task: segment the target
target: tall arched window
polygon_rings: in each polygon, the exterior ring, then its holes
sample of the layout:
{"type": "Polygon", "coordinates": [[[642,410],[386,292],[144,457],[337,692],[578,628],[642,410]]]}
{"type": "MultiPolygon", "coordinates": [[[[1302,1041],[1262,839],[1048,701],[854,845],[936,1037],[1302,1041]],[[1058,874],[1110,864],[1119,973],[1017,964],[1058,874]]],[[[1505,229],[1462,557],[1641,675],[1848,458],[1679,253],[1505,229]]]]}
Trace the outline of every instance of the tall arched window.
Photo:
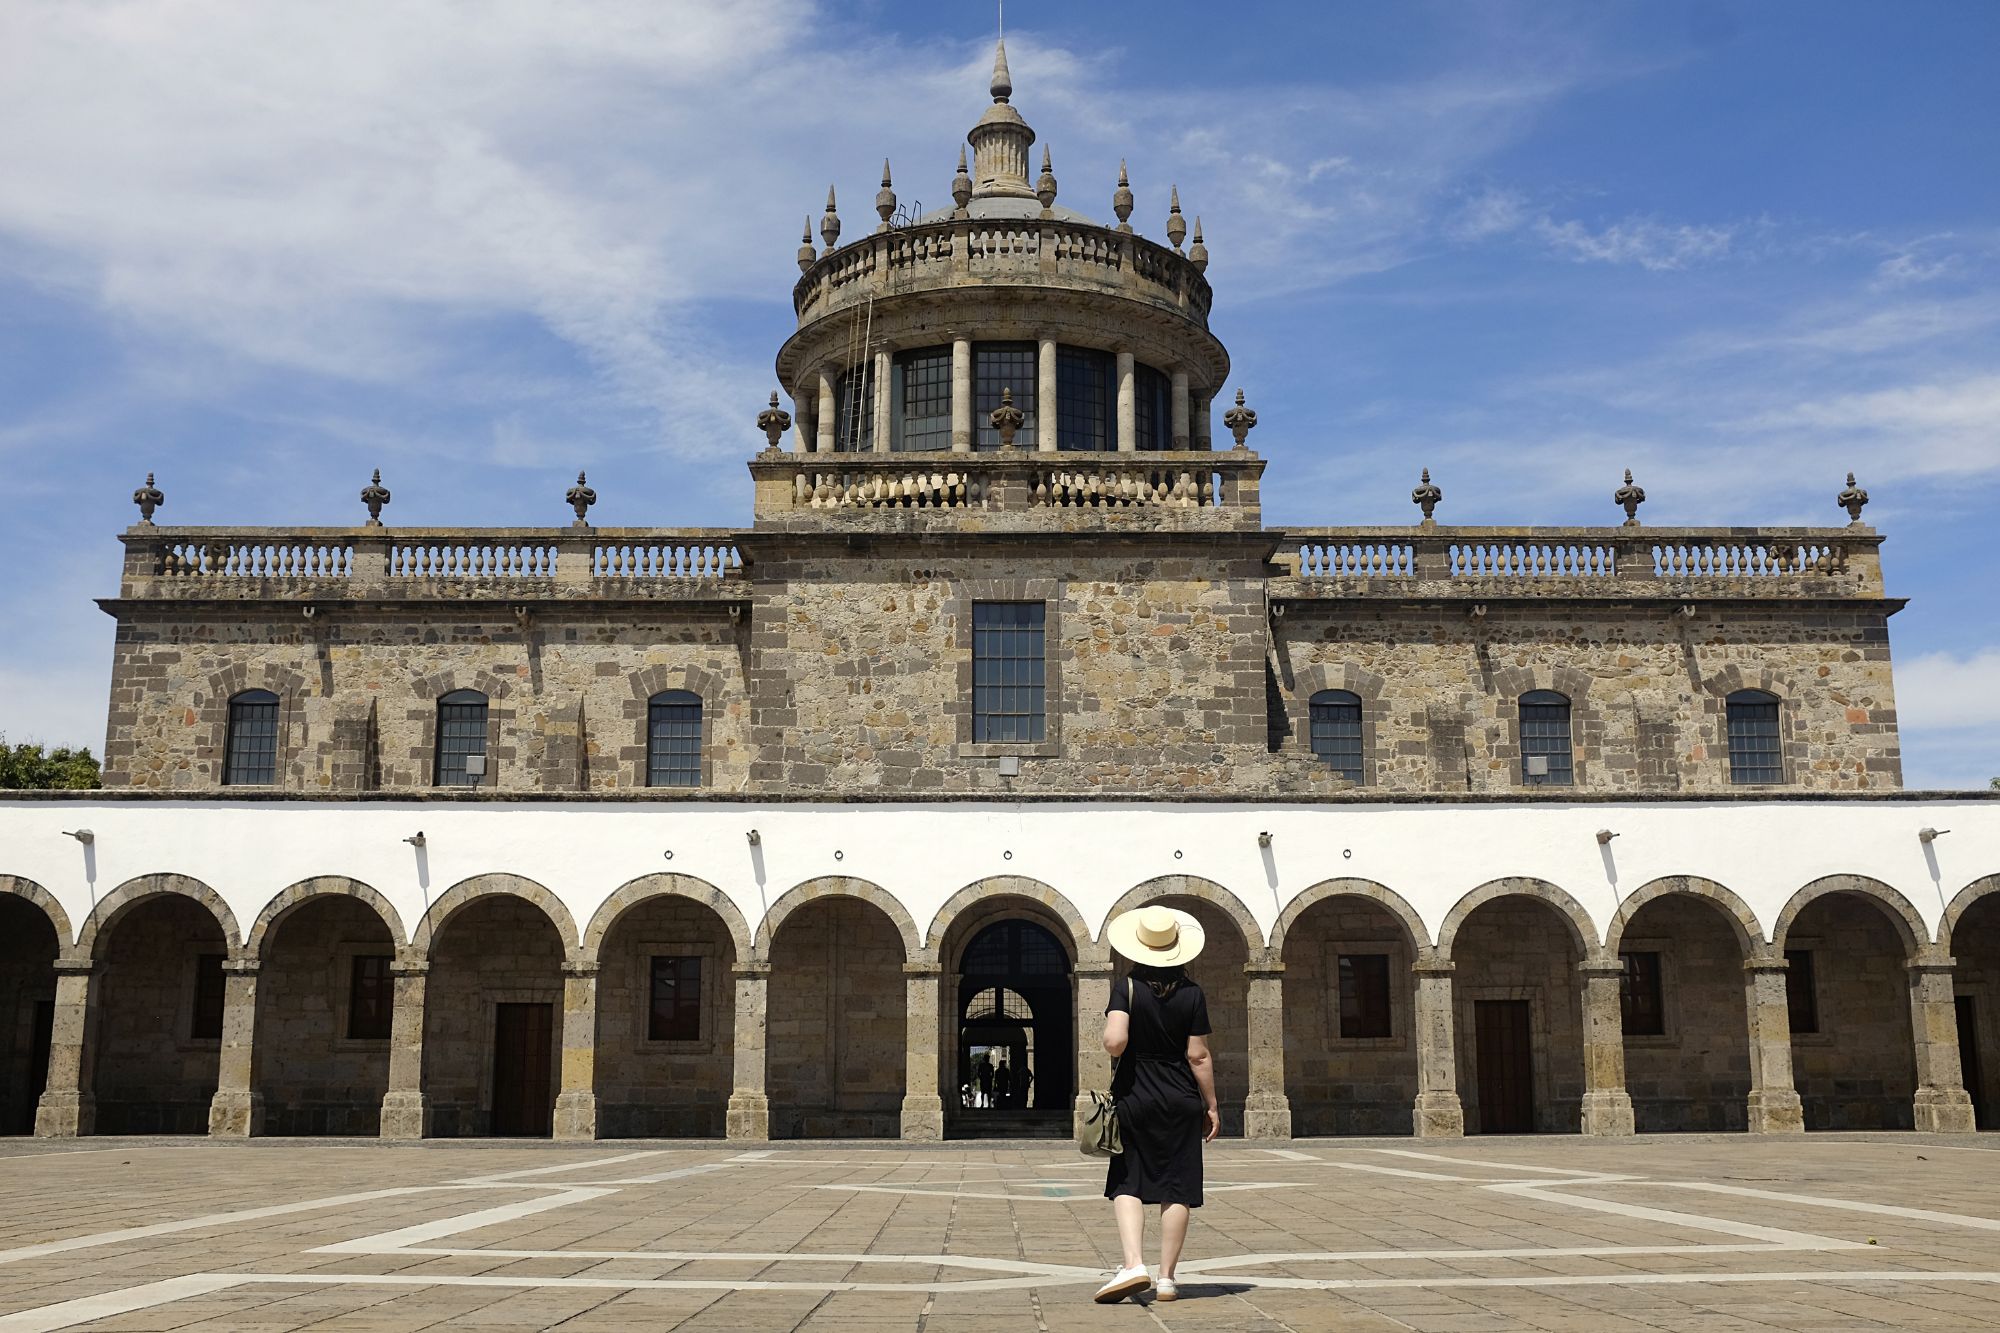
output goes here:
{"type": "Polygon", "coordinates": [[[975,449],[985,452],[1001,448],[1001,433],[991,425],[991,413],[1002,404],[1003,391],[1011,390],[1011,404],[1024,414],[1024,423],[1015,436],[1015,447],[1033,451],[1037,442],[1038,348],[1035,342],[974,343],[974,392],[973,417],[975,449]]]}
{"type": "Polygon", "coordinates": [[[1523,782],[1530,785],[1572,785],[1574,780],[1571,732],[1571,703],[1565,695],[1551,691],[1532,691],[1521,696],[1519,703],[1519,730],[1523,782]]]}
{"type": "Polygon", "coordinates": [[[670,690],[653,695],[649,702],[647,762],[647,785],[655,787],[700,787],[702,771],[702,701],[698,695],[685,690],[670,690]]]}
{"type": "Polygon", "coordinates": [[[470,690],[457,690],[442,696],[438,705],[434,786],[480,786],[486,777],[488,700],[484,694],[470,690]]]}
{"type": "Polygon", "coordinates": [[[1165,451],[1171,446],[1171,385],[1168,376],[1151,366],[1137,364],[1134,374],[1135,449],[1142,451],[1165,451]]]}
{"type": "Polygon", "coordinates": [[[1760,690],[1741,690],[1729,695],[1726,702],[1730,782],[1734,784],[1778,784],[1784,781],[1779,722],[1780,702],[1776,696],[1760,690]]]}
{"type": "Polygon", "coordinates": [[[1113,360],[1107,352],[1065,345],[1058,348],[1057,362],[1058,398],[1056,417],[1058,450],[1085,452],[1110,450],[1116,447],[1112,411],[1113,360]]]}
{"type": "Polygon", "coordinates": [[[891,402],[895,405],[894,448],[898,451],[935,451],[951,449],[952,415],[952,350],[950,346],[906,350],[896,353],[894,362],[895,390],[891,402]]]}
{"type": "Polygon", "coordinates": [[[270,691],[257,689],[240,692],[229,700],[223,779],[224,785],[270,785],[276,782],[279,698],[270,691]]]}
{"type": "Polygon", "coordinates": [[[1310,742],[1313,753],[1341,776],[1359,785],[1363,780],[1362,703],[1357,694],[1344,690],[1321,690],[1310,698],[1310,742]]]}

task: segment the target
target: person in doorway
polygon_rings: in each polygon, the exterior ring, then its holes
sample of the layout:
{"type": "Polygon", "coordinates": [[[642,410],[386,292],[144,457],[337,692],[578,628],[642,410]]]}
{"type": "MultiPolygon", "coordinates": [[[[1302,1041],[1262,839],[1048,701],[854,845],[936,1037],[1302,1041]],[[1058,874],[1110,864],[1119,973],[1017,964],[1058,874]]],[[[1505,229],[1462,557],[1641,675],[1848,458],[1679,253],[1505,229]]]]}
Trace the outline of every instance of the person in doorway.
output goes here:
{"type": "Polygon", "coordinates": [[[1011,1096],[1012,1090],[1012,1077],[1009,1064],[1003,1061],[997,1067],[994,1074],[994,1089],[996,1096],[995,1105],[1002,1107],[1011,1107],[1013,1104],[1011,1096]]]}
{"type": "Polygon", "coordinates": [[[982,1056],[975,1070],[977,1086],[977,1104],[983,1108],[990,1108],[992,1104],[993,1069],[989,1058],[982,1056]]]}
{"type": "Polygon", "coordinates": [[[1157,1301],[1177,1300],[1176,1270],[1190,1224],[1190,1210],[1202,1206],[1202,1148],[1220,1130],[1212,1062],[1206,1039],[1211,1030],[1205,995],[1184,969],[1206,943],[1203,929],[1190,913],[1153,905],[1121,914],[1104,931],[1114,951],[1133,963],[1129,977],[1115,981],[1106,1015],[1103,1046],[1117,1061],[1112,1087],[1124,1151],[1110,1159],[1105,1194],[1113,1206],[1122,1248],[1121,1266],[1095,1296],[1098,1303],[1113,1303],[1153,1287],[1157,1301]],[[1146,1206],[1161,1208],[1161,1260],[1156,1283],[1142,1261],[1146,1206]]]}
{"type": "Polygon", "coordinates": [[[1031,1106],[1030,1097],[1034,1076],[1032,1066],[1024,1066],[1019,1076],[1019,1086],[1017,1090],[1017,1097],[1019,1105],[1024,1108],[1031,1106]]]}

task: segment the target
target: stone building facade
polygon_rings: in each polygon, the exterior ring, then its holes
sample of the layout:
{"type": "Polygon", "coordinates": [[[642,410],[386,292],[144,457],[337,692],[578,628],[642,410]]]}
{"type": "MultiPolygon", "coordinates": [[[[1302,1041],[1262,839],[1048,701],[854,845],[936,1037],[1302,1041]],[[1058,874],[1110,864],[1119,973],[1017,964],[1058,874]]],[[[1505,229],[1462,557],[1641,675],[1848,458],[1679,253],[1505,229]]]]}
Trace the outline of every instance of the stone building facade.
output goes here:
{"type": "Polygon", "coordinates": [[[750,466],[754,517],[748,528],[597,528],[581,476],[560,528],[391,528],[378,476],[365,526],[289,529],[155,526],[152,479],[124,536],[104,795],[0,802],[0,1111],[16,1131],[764,1137],[1046,1132],[1105,1074],[1095,1028],[1116,973],[1101,928],[1115,910],[1160,898],[1201,915],[1225,1129],[1251,1135],[1972,1126],[2000,1069],[2000,947],[1981,904],[1995,882],[1991,807],[1902,793],[1880,542],[1850,477],[1842,526],[1655,529],[1628,475],[1617,526],[1504,528],[1443,525],[1427,472],[1409,526],[1268,528],[1255,419],[1208,324],[1207,247],[1174,195],[1163,244],[1137,234],[1122,172],[1106,225],[1067,207],[1013,100],[1004,52],[947,210],[907,217],[885,173],[873,230],[845,244],[834,199],[798,253],[797,316],[750,466]]]}

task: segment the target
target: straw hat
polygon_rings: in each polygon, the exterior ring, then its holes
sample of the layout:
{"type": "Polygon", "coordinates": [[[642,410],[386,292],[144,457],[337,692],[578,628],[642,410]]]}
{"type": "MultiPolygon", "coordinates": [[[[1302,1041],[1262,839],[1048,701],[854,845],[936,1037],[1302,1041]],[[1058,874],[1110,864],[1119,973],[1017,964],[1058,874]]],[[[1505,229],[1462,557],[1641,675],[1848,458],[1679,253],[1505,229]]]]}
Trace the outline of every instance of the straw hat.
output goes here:
{"type": "Polygon", "coordinates": [[[1124,912],[1107,924],[1105,932],[1111,947],[1120,955],[1134,962],[1156,966],[1171,966],[1192,961],[1205,946],[1205,932],[1197,920],[1187,912],[1159,905],[1151,905],[1124,912]]]}

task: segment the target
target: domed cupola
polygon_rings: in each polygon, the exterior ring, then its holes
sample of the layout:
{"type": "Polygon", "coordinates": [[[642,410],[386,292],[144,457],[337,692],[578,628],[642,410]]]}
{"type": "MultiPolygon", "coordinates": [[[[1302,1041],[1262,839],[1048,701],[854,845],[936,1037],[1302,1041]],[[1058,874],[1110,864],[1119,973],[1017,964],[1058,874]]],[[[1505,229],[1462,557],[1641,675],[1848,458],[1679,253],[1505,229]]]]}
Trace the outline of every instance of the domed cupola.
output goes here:
{"type": "Polygon", "coordinates": [[[994,103],[967,135],[978,168],[973,194],[974,200],[997,197],[1035,199],[1035,191],[1028,178],[1029,152],[1037,136],[1011,104],[1012,86],[1003,39],[997,44],[990,92],[994,103]]]}

